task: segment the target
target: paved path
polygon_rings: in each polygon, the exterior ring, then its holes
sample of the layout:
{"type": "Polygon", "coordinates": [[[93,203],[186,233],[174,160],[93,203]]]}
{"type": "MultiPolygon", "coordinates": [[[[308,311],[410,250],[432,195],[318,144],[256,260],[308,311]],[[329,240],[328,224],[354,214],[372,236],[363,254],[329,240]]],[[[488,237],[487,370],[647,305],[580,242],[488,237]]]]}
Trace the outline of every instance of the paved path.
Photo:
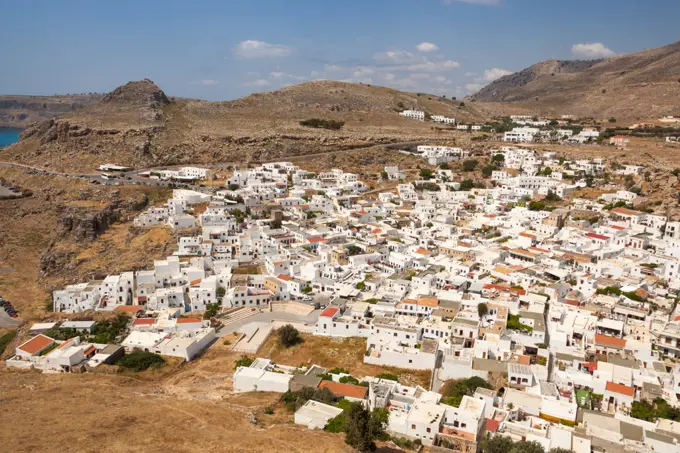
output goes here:
{"type": "Polygon", "coordinates": [[[0,328],[17,328],[24,323],[17,318],[13,318],[8,315],[4,310],[4,308],[0,308],[0,328]]]}
{"type": "Polygon", "coordinates": [[[218,330],[217,335],[220,337],[239,331],[245,325],[255,322],[262,322],[269,323],[277,321],[288,322],[298,322],[311,325],[316,324],[321,310],[316,310],[306,316],[302,316],[285,312],[269,312],[259,313],[237,321],[223,327],[218,330]]]}

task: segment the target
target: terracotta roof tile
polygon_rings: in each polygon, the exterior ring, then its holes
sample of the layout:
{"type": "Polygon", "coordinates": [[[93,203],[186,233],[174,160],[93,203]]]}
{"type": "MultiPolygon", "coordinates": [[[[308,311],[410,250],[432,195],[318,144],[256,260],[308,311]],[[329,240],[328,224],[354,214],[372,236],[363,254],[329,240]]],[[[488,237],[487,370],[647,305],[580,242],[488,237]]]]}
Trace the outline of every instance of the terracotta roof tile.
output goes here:
{"type": "Polygon", "coordinates": [[[48,347],[54,343],[54,339],[41,334],[34,337],[17,347],[17,349],[29,354],[35,355],[41,351],[48,347]]]}
{"type": "Polygon", "coordinates": [[[364,387],[356,385],[340,383],[332,381],[325,381],[325,380],[320,383],[319,388],[326,388],[334,394],[340,396],[363,399],[365,396],[368,389],[364,387]]]}

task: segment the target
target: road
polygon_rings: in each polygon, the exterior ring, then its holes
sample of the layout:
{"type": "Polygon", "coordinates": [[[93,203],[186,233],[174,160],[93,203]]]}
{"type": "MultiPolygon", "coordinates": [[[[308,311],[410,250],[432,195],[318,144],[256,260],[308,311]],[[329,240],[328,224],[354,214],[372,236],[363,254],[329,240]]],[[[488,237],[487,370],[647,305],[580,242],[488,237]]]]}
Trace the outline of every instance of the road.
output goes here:
{"type": "Polygon", "coordinates": [[[322,310],[316,310],[306,316],[302,316],[284,312],[265,312],[256,314],[247,318],[242,319],[227,325],[219,329],[217,333],[219,338],[232,333],[237,332],[244,326],[250,323],[257,322],[271,323],[276,321],[289,322],[297,322],[309,324],[316,324],[321,311],[322,310]]]}
{"type": "MultiPolygon", "coordinates": [[[[0,162],[0,166],[19,168],[30,170],[45,175],[86,179],[104,185],[117,185],[134,184],[153,186],[166,186],[177,183],[170,181],[163,181],[146,178],[139,175],[141,173],[169,169],[175,169],[187,166],[198,166],[210,168],[243,165],[245,161],[233,162],[235,161],[226,162],[175,165],[138,169],[126,172],[121,172],[119,180],[106,180],[101,177],[101,173],[77,173],[59,172],[43,168],[12,162],[0,162]]],[[[246,163],[259,165],[265,163],[287,161],[294,162],[300,160],[304,161],[313,159],[320,156],[328,156],[385,147],[390,149],[415,146],[426,142],[424,141],[416,141],[414,142],[406,142],[351,148],[343,150],[321,152],[310,154],[290,156],[284,156],[271,160],[251,160],[246,163]]],[[[200,185],[185,184],[192,189],[199,189],[200,185]]]]}

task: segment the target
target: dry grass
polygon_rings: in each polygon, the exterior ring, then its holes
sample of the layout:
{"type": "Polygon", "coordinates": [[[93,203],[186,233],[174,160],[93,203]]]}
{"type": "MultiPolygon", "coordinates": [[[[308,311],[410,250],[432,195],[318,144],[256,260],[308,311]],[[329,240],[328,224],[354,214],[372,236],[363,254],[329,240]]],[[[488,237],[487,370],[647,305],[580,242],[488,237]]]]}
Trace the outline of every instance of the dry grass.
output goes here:
{"type": "Polygon", "coordinates": [[[264,356],[278,363],[292,366],[316,364],[329,369],[340,367],[348,369],[350,373],[356,377],[373,376],[383,373],[397,374],[400,382],[407,385],[420,385],[428,389],[431,375],[430,370],[408,370],[391,367],[383,367],[364,363],[364,353],[366,349],[366,338],[351,338],[339,339],[303,334],[304,343],[288,348],[280,344],[276,335],[272,335],[262,346],[258,352],[258,356],[264,356]]]}
{"type": "MultiPolygon", "coordinates": [[[[118,374],[47,375],[31,372],[13,372],[2,370],[0,374],[0,385],[3,389],[3,422],[0,426],[0,436],[3,440],[3,451],[20,452],[63,452],[65,444],[71,452],[128,452],[133,444],[135,450],[146,452],[269,452],[273,450],[283,450],[291,452],[309,452],[309,445],[314,445],[314,451],[331,453],[352,451],[344,444],[342,436],[308,430],[292,424],[290,416],[258,416],[259,424],[249,424],[249,413],[259,414],[277,399],[277,395],[257,394],[233,395],[225,387],[219,399],[202,399],[200,393],[186,396],[170,393],[164,387],[164,378],[153,380],[140,379],[118,374]]],[[[189,364],[184,369],[190,369],[195,365],[189,364]]]]}

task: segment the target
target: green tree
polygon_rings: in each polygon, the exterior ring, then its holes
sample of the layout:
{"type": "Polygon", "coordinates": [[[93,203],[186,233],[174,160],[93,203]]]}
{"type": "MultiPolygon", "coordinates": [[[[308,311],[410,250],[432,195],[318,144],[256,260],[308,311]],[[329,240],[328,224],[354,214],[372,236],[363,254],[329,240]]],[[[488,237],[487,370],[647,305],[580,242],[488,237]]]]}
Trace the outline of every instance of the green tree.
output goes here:
{"type": "Polygon", "coordinates": [[[424,168],[420,170],[420,177],[425,180],[428,180],[432,178],[433,176],[433,170],[424,168]]]}
{"type": "Polygon", "coordinates": [[[439,167],[440,169],[447,170],[450,168],[448,163],[446,162],[444,162],[439,165],[439,167]]]}
{"type": "Polygon", "coordinates": [[[155,368],[160,367],[165,364],[165,360],[160,355],[148,352],[146,351],[136,350],[131,353],[126,355],[118,361],[118,365],[126,369],[138,372],[146,370],[150,368],[155,368]]]}
{"type": "Polygon", "coordinates": [[[359,403],[354,403],[346,410],[345,423],[345,429],[346,431],[345,442],[352,447],[362,453],[373,451],[376,449],[375,441],[383,432],[382,414],[373,414],[366,409],[359,403]]]}
{"type": "Polygon", "coordinates": [[[533,441],[517,441],[513,446],[510,451],[510,453],[545,453],[543,446],[537,442],[533,441]]]}
{"type": "Polygon", "coordinates": [[[362,248],[355,245],[351,245],[347,246],[348,255],[350,256],[354,256],[362,253],[363,251],[363,249],[362,248]]]}
{"type": "Polygon", "coordinates": [[[478,314],[480,318],[481,318],[487,315],[488,313],[488,307],[485,303],[481,303],[477,305],[478,310],[478,314]]]}
{"type": "Polygon", "coordinates": [[[657,414],[654,405],[646,400],[641,401],[633,401],[631,408],[631,415],[632,417],[651,422],[656,420],[657,414]]]}
{"type": "Polygon", "coordinates": [[[278,337],[281,344],[287,348],[294,346],[302,342],[303,340],[298,330],[290,324],[288,324],[278,329],[278,337]]]}
{"type": "Polygon", "coordinates": [[[476,159],[467,159],[463,161],[463,170],[467,172],[469,172],[474,171],[477,166],[478,162],[476,159]]]}
{"type": "Polygon", "coordinates": [[[384,180],[388,180],[389,176],[387,172],[385,171],[383,171],[379,174],[381,175],[381,179],[384,180]]]}
{"type": "Polygon", "coordinates": [[[500,154],[495,154],[492,159],[493,162],[496,163],[504,163],[504,155],[499,153],[500,154]]]}
{"type": "Polygon", "coordinates": [[[513,441],[509,437],[497,435],[491,438],[485,439],[482,444],[482,451],[485,453],[509,453],[513,447],[513,441]]]}
{"type": "Polygon", "coordinates": [[[497,169],[496,168],[494,165],[487,165],[482,168],[482,176],[485,178],[487,178],[491,176],[493,171],[497,169]]]}

